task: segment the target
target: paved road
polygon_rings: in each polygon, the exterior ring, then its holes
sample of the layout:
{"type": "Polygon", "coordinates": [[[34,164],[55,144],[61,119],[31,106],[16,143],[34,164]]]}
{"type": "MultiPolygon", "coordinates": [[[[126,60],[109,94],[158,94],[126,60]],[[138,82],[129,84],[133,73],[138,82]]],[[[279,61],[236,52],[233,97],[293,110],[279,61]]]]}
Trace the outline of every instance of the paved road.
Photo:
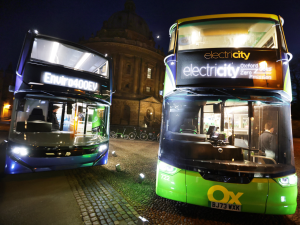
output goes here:
{"type": "MultiPolygon", "coordinates": [[[[134,224],[137,220],[138,214],[130,204],[92,169],[86,168],[73,170],[48,172],[32,174],[27,174],[9,175],[0,181],[0,224],[75,224],[107,224],[111,225],[116,224],[134,224]]],[[[230,224],[228,223],[239,224],[252,221],[258,224],[266,224],[270,223],[279,224],[283,223],[288,224],[298,224],[300,216],[299,208],[293,216],[274,216],[244,213],[233,213],[186,204],[182,204],[169,200],[159,198],[155,204],[156,210],[152,209],[145,213],[148,219],[151,217],[158,218],[165,218],[169,224],[189,224],[199,220],[202,224],[230,224]],[[233,216],[238,218],[232,219],[233,216]]],[[[299,175],[300,159],[300,139],[294,139],[297,171],[299,175]]],[[[128,141],[122,143],[123,152],[126,150],[126,146],[132,149],[132,142],[128,141]]],[[[0,142],[7,137],[7,133],[0,131],[0,142]]],[[[157,146],[152,149],[148,149],[149,152],[153,152],[153,157],[157,156],[157,146]]],[[[152,222],[157,223],[155,218],[152,222]]]]}
{"type": "MultiPolygon", "coordinates": [[[[69,184],[64,171],[54,171],[54,172],[8,175],[0,180],[0,224],[64,224],[62,225],[69,224],[83,224],[82,220],[80,216],[80,211],[69,184]]],[[[7,138],[8,134],[7,132],[0,131],[0,142],[7,138]]]]}
{"type": "Polygon", "coordinates": [[[77,225],[82,225],[83,222],[80,216],[80,210],[74,197],[69,184],[63,171],[57,171],[53,172],[49,172],[30,174],[7,175],[5,178],[0,181],[0,224],[29,224],[33,225],[48,224],[64,225],[68,224],[77,225]]]}
{"type": "MultiPolygon", "coordinates": [[[[55,171],[51,172],[28,174],[8,175],[0,180],[0,224],[57,224],[55,225],[62,224],[62,225],[69,224],[79,225],[83,224],[82,220],[80,216],[80,211],[69,184],[64,171],[55,171]]],[[[8,134],[7,132],[0,131],[0,143],[7,138],[8,134]]]]}
{"type": "MultiPolygon", "coordinates": [[[[90,173],[87,167],[79,169],[63,171],[10,175],[6,175],[0,182],[0,225],[5,224],[23,224],[38,225],[42,224],[46,225],[51,224],[60,225],[65,225],[69,224],[74,225],[91,224],[96,225],[101,224],[116,225],[114,224],[125,225],[131,225],[136,223],[139,215],[129,203],[105,181],[99,175],[90,173]]],[[[7,132],[0,132],[0,142],[7,138],[7,132]]]]}

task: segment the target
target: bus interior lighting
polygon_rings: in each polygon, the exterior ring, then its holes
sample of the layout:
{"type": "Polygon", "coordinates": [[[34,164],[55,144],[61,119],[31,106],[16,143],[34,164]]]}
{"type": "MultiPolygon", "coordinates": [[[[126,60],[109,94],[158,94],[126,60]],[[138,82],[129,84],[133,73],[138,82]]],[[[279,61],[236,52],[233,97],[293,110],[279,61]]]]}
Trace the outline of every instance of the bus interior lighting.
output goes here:
{"type": "Polygon", "coordinates": [[[59,43],[57,42],[53,42],[52,48],[49,60],[49,62],[54,63],[55,63],[55,58],[59,47],[59,43]]]}
{"type": "Polygon", "coordinates": [[[74,69],[79,69],[81,66],[88,58],[91,54],[89,53],[84,53],[84,54],[75,66],[74,69]]]}
{"type": "Polygon", "coordinates": [[[27,84],[34,85],[45,85],[42,83],[30,82],[27,84]]]}

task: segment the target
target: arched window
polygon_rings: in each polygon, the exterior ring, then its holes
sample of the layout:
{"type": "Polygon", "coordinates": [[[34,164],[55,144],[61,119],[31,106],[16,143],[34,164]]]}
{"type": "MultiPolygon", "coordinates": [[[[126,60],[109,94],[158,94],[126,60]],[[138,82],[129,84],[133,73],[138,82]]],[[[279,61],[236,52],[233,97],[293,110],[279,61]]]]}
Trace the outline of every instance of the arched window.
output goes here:
{"type": "Polygon", "coordinates": [[[127,64],[126,69],[126,74],[130,74],[131,72],[131,65],[127,64]]]}
{"type": "Polygon", "coordinates": [[[152,69],[150,68],[148,68],[147,73],[147,79],[151,79],[152,77],[152,69]]]}

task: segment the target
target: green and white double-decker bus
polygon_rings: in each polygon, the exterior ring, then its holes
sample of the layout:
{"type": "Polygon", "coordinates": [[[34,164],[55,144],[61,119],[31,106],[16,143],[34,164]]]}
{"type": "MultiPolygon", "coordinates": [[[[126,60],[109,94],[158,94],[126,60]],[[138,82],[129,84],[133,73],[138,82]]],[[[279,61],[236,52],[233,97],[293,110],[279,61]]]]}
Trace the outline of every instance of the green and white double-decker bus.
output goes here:
{"type": "Polygon", "coordinates": [[[297,179],[294,158],[290,107],[292,98],[289,65],[292,56],[288,51],[283,29],[283,20],[280,16],[268,14],[222,14],[179,19],[170,29],[169,55],[165,59],[166,69],[163,106],[163,113],[157,170],[156,193],[165,198],[197,205],[226,210],[245,212],[286,215],[295,213],[297,205],[297,179]]]}

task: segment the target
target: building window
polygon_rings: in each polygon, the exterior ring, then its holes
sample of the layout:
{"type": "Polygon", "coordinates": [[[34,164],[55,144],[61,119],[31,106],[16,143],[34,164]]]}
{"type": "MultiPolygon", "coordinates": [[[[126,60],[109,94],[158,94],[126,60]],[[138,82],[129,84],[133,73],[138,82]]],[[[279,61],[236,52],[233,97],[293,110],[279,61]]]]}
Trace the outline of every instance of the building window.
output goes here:
{"type": "Polygon", "coordinates": [[[147,74],[147,78],[150,79],[152,78],[152,72],[151,68],[148,68],[147,74]]]}
{"type": "Polygon", "coordinates": [[[131,72],[131,65],[127,65],[126,72],[126,74],[130,74],[131,72]]]}
{"type": "Polygon", "coordinates": [[[150,92],[151,91],[151,87],[146,87],[146,92],[150,92]]]}

